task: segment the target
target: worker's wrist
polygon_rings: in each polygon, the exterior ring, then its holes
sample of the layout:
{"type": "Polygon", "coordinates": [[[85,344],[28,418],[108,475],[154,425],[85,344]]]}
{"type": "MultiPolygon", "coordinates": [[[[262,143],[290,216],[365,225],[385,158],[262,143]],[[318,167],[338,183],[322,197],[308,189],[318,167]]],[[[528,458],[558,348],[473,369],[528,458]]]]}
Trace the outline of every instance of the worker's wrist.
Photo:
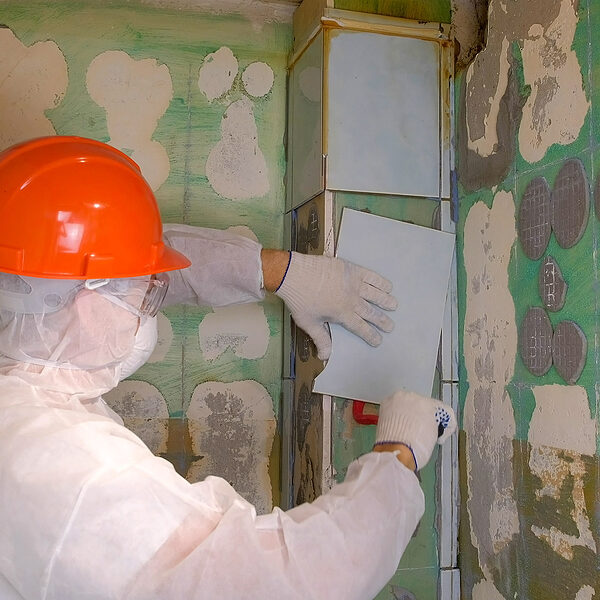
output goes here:
{"type": "Polygon", "coordinates": [[[378,442],[373,446],[372,452],[394,452],[398,460],[408,468],[415,472],[417,471],[417,465],[413,450],[409,445],[401,442],[393,442],[384,441],[378,442]]]}
{"type": "Polygon", "coordinates": [[[261,257],[264,288],[270,292],[274,292],[278,289],[285,278],[291,259],[291,252],[283,250],[265,249],[261,249],[261,257]]]}

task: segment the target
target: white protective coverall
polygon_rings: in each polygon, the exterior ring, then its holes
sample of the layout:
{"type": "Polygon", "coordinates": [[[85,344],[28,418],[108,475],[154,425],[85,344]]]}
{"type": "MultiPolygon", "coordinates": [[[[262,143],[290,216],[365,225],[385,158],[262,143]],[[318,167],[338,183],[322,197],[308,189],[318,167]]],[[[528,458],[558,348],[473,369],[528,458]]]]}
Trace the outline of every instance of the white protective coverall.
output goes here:
{"type": "MultiPolygon", "coordinates": [[[[224,480],[216,476],[192,485],[176,473],[170,463],[153,455],[138,437],[124,427],[100,396],[117,384],[122,374],[119,367],[105,357],[94,362],[94,353],[107,353],[118,359],[130,352],[136,323],[125,310],[107,302],[98,293],[88,291],[34,336],[21,324],[0,333],[0,600],[75,600],[318,599],[371,600],[393,574],[424,510],[424,499],[416,476],[390,453],[369,453],[350,465],[346,481],[311,503],[261,516],[224,480]],[[44,342],[54,359],[82,355],[81,369],[68,369],[18,361],[7,356],[15,343],[25,352],[34,352],[26,344],[44,342]]],[[[169,244],[192,259],[192,267],[172,274],[167,301],[217,306],[263,299],[260,244],[229,232],[166,224],[165,237],[169,244]]]]}

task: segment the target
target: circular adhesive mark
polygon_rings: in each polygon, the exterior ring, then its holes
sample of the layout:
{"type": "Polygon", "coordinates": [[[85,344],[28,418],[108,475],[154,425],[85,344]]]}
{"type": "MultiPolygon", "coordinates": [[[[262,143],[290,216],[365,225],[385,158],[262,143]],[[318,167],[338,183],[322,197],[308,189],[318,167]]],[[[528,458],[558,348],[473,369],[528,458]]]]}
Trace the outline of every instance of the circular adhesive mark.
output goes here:
{"type": "Polygon", "coordinates": [[[552,312],[556,312],[563,308],[565,301],[568,287],[562,275],[562,273],[557,263],[553,257],[547,256],[544,260],[540,268],[538,282],[540,297],[545,307],[552,312]]]}
{"type": "Polygon", "coordinates": [[[537,177],[530,181],[522,197],[518,217],[518,233],[522,248],[527,257],[533,260],[539,259],[542,255],[548,244],[551,232],[551,205],[550,201],[551,193],[546,179],[542,177],[537,177]]]}
{"type": "Polygon", "coordinates": [[[528,310],[524,318],[520,328],[519,351],[524,364],[531,373],[540,376],[545,374],[550,368],[552,364],[552,344],[553,332],[551,323],[544,309],[537,307],[533,307],[528,310]]]}
{"type": "Polygon", "coordinates": [[[552,352],[554,364],[559,375],[569,384],[575,384],[582,372],[586,362],[587,346],[587,340],[581,328],[574,321],[562,321],[557,325],[552,342],[552,352]]]}
{"type": "Polygon", "coordinates": [[[569,248],[575,245],[583,235],[588,221],[590,200],[589,195],[589,188],[585,171],[582,162],[577,159],[570,159],[563,164],[555,181],[552,193],[552,227],[560,247],[569,248]]]}

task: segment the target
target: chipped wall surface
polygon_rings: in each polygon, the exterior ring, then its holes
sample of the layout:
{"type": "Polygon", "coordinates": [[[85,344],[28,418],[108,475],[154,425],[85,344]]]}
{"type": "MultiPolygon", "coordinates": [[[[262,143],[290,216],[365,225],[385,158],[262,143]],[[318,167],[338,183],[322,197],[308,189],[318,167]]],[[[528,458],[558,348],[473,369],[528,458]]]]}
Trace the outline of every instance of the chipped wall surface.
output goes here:
{"type": "Polygon", "coordinates": [[[463,141],[459,144],[461,177],[467,190],[476,190],[480,181],[475,171],[493,169],[483,181],[484,186],[498,184],[506,176],[516,150],[514,131],[518,131],[518,149],[523,160],[531,164],[542,160],[553,144],[567,145],[578,139],[591,104],[586,97],[580,60],[573,46],[575,32],[578,21],[577,0],[514,0],[506,3],[492,0],[489,6],[486,46],[469,67],[464,82],[464,104],[459,112],[459,128],[463,141]],[[514,88],[522,82],[523,108],[515,106],[514,88]],[[519,70],[511,68],[511,56],[516,56],[520,66],[519,70]]]}
{"type": "MultiPolygon", "coordinates": [[[[100,3],[91,0],[46,2],[2,1],[0,80],[0,149],[33,136],[59,134],[87,136],[112,144],[134,158],[154,190],[164,221],[232,230],[256,239],[266,247],[282,247],[285,157],[284,146],[287,54],[291,46],[291,3],[147,1],[100,3]]],[[[274,441],[281,386],[281,303],[272,296],[261,303],[223,309],[172,307],[159,314],[159,342],[147,365],[105,397],[107,402],[155,453],[172,461],[179,473],[192,481],[210,474],[224,476],[264,513],[278,500],[278,449],[274,441]]]]}
{"type": "Polygon", "coordinates": [[[600,55],[589,42],[600,23],[600,2],[490,0],[486,47],[457,79],[457,175],[460,220],[458,225],[462,424],[461,441],[461,531],[460,535],[462,598],[479,600],[526,599],[539,600],[600,598],[599,566],[598,391],[600,352],[598,329],[599,292],[597,256],[600,216],[592,211],[592,191],[599,177],[598,122],[593,118],[600,81],[600,55]]]}

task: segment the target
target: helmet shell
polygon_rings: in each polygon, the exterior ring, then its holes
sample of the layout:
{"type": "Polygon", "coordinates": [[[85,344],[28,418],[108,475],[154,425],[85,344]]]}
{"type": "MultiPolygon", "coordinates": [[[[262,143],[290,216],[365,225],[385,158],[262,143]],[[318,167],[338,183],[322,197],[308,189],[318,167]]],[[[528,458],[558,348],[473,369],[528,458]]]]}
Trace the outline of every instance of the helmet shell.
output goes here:
{"type": "Polygon", "coordinates": [[[69,136],[53,136],[30,140],[11,147],[0,153],[0,271],[27,276],[62,279],[86,279],[132,277],[185,268],[191,263],[185,256],[165,245],[162,238],[162,224],[155,196],[135,162],[114,147],[91,139],[69,136]]]}

